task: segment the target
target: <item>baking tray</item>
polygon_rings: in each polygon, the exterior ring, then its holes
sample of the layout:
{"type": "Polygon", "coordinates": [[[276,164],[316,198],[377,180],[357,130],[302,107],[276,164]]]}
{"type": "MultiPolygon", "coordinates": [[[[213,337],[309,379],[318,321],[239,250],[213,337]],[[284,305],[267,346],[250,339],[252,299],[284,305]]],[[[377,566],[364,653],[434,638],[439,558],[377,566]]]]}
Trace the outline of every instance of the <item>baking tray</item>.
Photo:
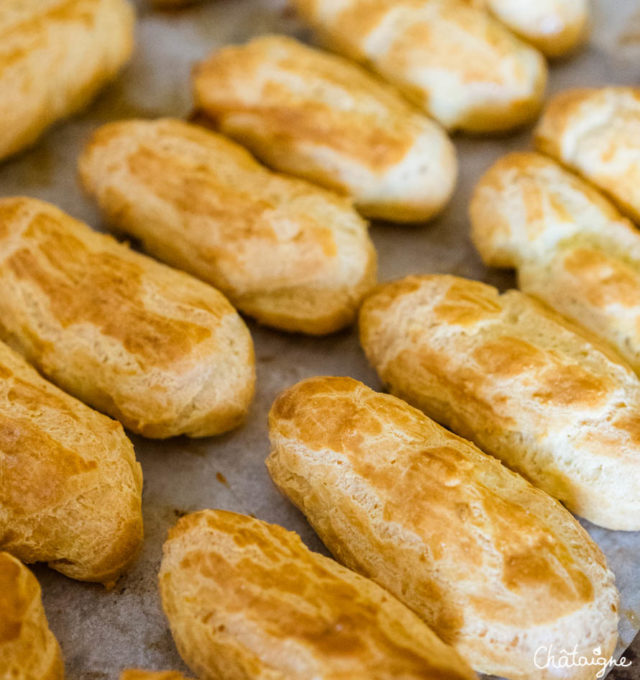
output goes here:
{"type": "MultiPolygon", "coordinates": [[[[198,440],[149,441],[132,436],[144,473],[143,501],[146,539],[142,553],[134,568],[109,592],[99,586],[74,582],[42,566],[36,567],[51,627],[62,645],[68,678],[75,680],[116,680],[122,668],[184,669],[161,611],[156,581],[165,533],[182,514],[201,508],[222,508],[254,515],[297,531],[310,548],[323,551],[322,545],[299,512],[277,493],[268,476],[263,462],[268,452],[267,413],[277,392],[305,377],[321,374],[350,375],[378,389],[381,385],[364,358],[353,330],[319,340],[279,333],[248,322],[255,341],[257,365],[257,395],[245,426],[223,437],[198,440]]],[[[92,130],[105,122],[130,117],[187,116],[192,111],[189,76],[192,64],[217,46],[273,31],[310,38],[288,7],[278,0],[217,0],[179,11],[153,11],[140,0],[136,53],[129,67],[115,83],[108,87],[85,113],[55,128],[33,149],[0,167],[0,195],[24,194],[48,200],[99,229],[103,228],[95,206],[81,194],[76,178],[76,158],[92,130]]],[[[487,281],[502,288],[515,285],[512,275],[485,269],[468,238],[467,206],[472,187],[483,171],[501,154],[530,146],[530,129],[517,135],[493,139],[456,137],[460,161],[461,178],[452,203],[439,220],[423,226],[372,225],[372,235],[379,252],[381,281],[419,272],[446,272],[487,281]]],[[[640,0],[596,0],[593,37],[588,49],[551,67],[550,92],[578,85],[637,84],[640,74],[640,0]]],[[[640,628],[640,534],[612,532],[585,525],[607,556],[622,594],[620,653],[640,628]]],[[[620,677],[632,677],[628,671],[617,671],[620,677]]]]}

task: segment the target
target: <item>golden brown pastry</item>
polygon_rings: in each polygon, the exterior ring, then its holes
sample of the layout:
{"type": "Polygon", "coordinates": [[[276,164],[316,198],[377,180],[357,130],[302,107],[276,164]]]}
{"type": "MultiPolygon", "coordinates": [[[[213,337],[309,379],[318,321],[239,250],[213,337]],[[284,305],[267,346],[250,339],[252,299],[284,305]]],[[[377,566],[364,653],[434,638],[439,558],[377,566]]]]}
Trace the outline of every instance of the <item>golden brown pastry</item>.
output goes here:
{"type": "Polygon", "coordinates": [[[187,680],[186,676],[176,671],[148,671],[137,669],[130,669],[122,672],[119,680],[187,680]]]}
{"type": "Polygon", "coordinates": [[[276,35],[256,38],[246,45],[226,47],[215,52],[197,67],[194,74],[196,104],[215,122],[219,129],[247,146],[261,159],[278,170],[302,177],[351,196],[362,214],[395,222],[425,221],[438,213],[450,199],[457,177],[456,150],[439,125],[418,112],[393,89],[348,60],[308,47],[289,37],[276,35]]]}
{"type": "Polygon", "coordinates": [[[417,616],[379,586],[321,555],[308,550],[295,533],[247,516],[218,510],[206,510],[183,517],[171,531],[165,544],[159,579],[163,605],[180,654],[200,680],[244,680],[251,677],[267,680],[440,680],[473,679],[475,675],[455,651],[443,643],[417,616]]]}
{"type": "Polygon", "coordinates": [[[216,286],[242,311],[275,328],[317,334],[333,332],[352,322],[364,294],[374,285],[376,277],[376,253],[367,232],[367,226],[347,200],[302,181],[273,173],[260,165],[241,147],[218,134],[177,120],[165,119],[156,121],[135,120],[108,124],[96,132],[80,159],[80,174],[85,188],[97,200],[108,222],[117,230],[137,237],[151,254],[216,286]]]}
{"type": "Polygon", "coordinates": [[[537,297],[562,314],[609,342],[640,375],[640,233],[596,189],[546,157],[535,153],[513,153],[497,161],[481,179],[476,187],[471,204],[472,237],[485,263],[491,266],[517,267],[519,284],[523,291],[537,297]]]}
{"type": "Polygon", "coordinates": [[[589,33],[590,11],[588,0],[537,0],[533,1],[513,0],[467,0],[474,6],[488,10],[499,20],[525,40],[532,44],[550,58],[561,57],[574,50],[585,41],[589,33]]]}
{"type": "Polygon", "coordinates": [[[640,223],[640,88],[628,87],[603,87],[605,88],[579,89],[562,92],[551,99],[535,131],[535,143],[538,150],[551,156],[582,175],[608,194],[621,209],[636,221],[640,223]]]}
{"type": "Polygon", "coordinates": [[[547,75],[545,60],[538,51],[522,42],[488,14],[468,5],[465,0],[344,0],[336,4],[323,0],[293,0],[301,16],[317,30],[324,42],[337,52],[369,66],[401,90],[406,96],[448,128],[474,132],[490,132],[507,130],[529,122],[537,115],[542,104],[547,75]]]}
{"type": "Polygon", "coordinates": [[[42,604],[40,586],[34,575],[16,559],[5,552],[0,552],[0,677],[4,680],[64,680],[64,668],[59,644],[50,630],[42,604]]]}
{"type": "Polygon", "coordinates": [[[8,551],[27,563],[43,561],[70,578],[111,584],[136,558],[143,536],[141,506],[142,474],[132,446],[119,423],[89,408],[45,380],[16,353],[0,342],[0,550],[8,551]]]}
{"type": "Polygon", "coordinates": [[[244,323],[222,294],[210,286],[134,252],[77,221],[50,204],[33,199],[23,197],[0,199],[0,337],[16,348],[47,377],[78,398],[121,421],[128,428],[149,437],[166,437],[181,434],[197,437],[221,433],[238,425],[246,413],[254,390],[254,358],[251,338],[244,323]]]}
{"type": "Polygon", "coordinates": [[[360,315],[361,342],[367,356],[390,391],[500,459],[565,504],[571,510],[594,523],[610,529],[640,530],[640,381],[633,371],[608,347],[525,294],[512,290],[502,295],[486,284],[446,275],[414,276],[382,286],[364,302],[360,315]]]}
{"type": "Polygon", "coordinates": [[[272,450],[266,464],[275,483],[305,515],[337,560],[378,582],[416,612],[478,671],[513,679],[572,678],[594,679],[594,669],[537,669],[535,653],[540,646],[574,648],[591,658],[597,645],[607,658],[616,644],[618,594],[602,553],[584,530],[561,505],[467,441],[457,437],[399,399],[375,392],[352,378],[316,377],[303,381],[283,392],[275,401],[269,419],[272,450]]]}
{"type": "Polygon", "coordinates": [[[75,112],[87,104],[104,85],[115,76],[130,56],[133,46],[134,12],[127,0],[2,0],[0,6],[0,160],[31,144],[54,122],[75,112]]]}

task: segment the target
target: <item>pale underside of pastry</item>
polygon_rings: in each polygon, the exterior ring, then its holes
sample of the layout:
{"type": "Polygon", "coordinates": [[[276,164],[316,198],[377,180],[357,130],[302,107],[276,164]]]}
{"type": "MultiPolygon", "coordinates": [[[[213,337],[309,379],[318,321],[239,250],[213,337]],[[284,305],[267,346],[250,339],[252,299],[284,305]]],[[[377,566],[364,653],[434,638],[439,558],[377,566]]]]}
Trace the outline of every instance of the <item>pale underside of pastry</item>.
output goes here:
{"type": "Polygon", "coordinates": [[[468,0],[472,5],[489,11],[498,19],[522,38],[533,45],[550,58],[559,58],[567,55],[584,43],[588,37],[590,26],[590,13],[589,0],[538,0],[526,2],[519,0],[468,0]]]}

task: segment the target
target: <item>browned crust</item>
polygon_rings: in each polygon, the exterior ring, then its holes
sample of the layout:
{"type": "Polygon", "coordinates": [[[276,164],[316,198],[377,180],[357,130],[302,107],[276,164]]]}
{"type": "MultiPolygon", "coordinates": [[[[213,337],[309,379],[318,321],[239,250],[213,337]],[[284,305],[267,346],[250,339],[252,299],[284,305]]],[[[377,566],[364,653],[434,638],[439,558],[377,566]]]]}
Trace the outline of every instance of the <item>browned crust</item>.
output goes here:
{"type": "Polygon", "coordinates": [[[366,300],[360,312],[361,343],[370,361],[390,390],[508,463],[584,518],[611,529],[638,530],[638,513],[636,508],[640,483],[640,455],[635,413],[640,405],[640,382],[628,365],[605,343],[524,294],[514,290],[501,295],[492,286],[451,276],[430,275],[411,277],[381,287],[366,300]],[[579,456],[582,468],[574,467],[579,456]]]}
{"type": "MultiPolygon", "coordinates": [[[[337,559],[391,591],[427,621],[445,641],[453,645],[478,671],[515,678],[547,677],[534,669],[532,658],[538,644],[567,644],[570,637],[581,645],[594,627],[606,621],[606,633],[600,641],[609,650],[615,645],[617,618],[609,607],[617,607],[617,595],[602,553],[572,516],[556,502],[468,442],[452,434],[400,399],[373,391],[352,378],[316,377],[300,382],[279,395],[270,411],[270,437],[272,449],[266,464],[277,486],[300,508],[337,559]]],[[[477,292],[469,291],[469,297],[482,301],[477,292]]],[[[488,300],[486,314],[492,314],[492,301],[488,300]]],[[[456,315],[459,320],[472,322],[468,316],[456,315]]]]}
{"type": "Polygon", "coordinates": [[[576,114],[597,90],[596,88],[577,88],[560,92],[552,97],[547,103],[540,119],[534,131],[534,142],[537,150],[550,156],[562,162],[561,141],[564,134],[576,114]]]}
{"type": "Polygon", "coordinates": [[[7,293],[0,302],[0,337],[13,345],[53,381],[87,403],[119,419],[126,426],[146,436],[165,437],[180,434],[203,436],[220,433],[239,425],[246,413],[254,391],[254,365],[253,348],[249,332],[229,302],[216,289],[134,252],[105,235],[99,234],[46,202],[21,197],[0,200],[0,280],[7,293]]]}
{"type": "Polygon", "coordinates": [[[30,571],[15,558],[4,552],[0,552],[0,668],[4,677],[16,680],[63,680],[64,676],[63,662],[59,644],[50,630],[42,604],[40,587],[37,580],[30,571]]]}
{"type": "Polygon", "coordinates": [[[278,170],[299,176],[352,197],[357,207],[364,215],[399,222],[426,221],[439,212],[448,201],[454,188],[457,172],[455,150],[441,128],[412,107],[393,89],[357,65],[338,56],[306,46],[287,36],[260,36],[243,46],[228,46],[216,51],[195,68],[193,79],[196,102],[220,130],[248,147],[264,162],[278,170]]]}
{"type": "Polygon", "coordinates": [[[141,506],[142,474],[133,449],[120,424],[90,409],[47,382],[16,353],[0,342],[0,547],[27,562],[46,561],[53,568],[72,578],[109,584],[116,580],[136,558],[143,536],[141,506]]]}
{"type": "Polygon", "coordinates": [[[263,322],[281,329],[319,335],[337,331],[353,321],[362,298],[376,279],[376,253],[367,233],[367,224],[359,217],[348,200],[297,179],[273,173],[255,161],[248,152],[225,137],[171,118],[153,121],[134,120],[108,124],[96,132],[82,154],[79,165],[83,185],[98,202],[112,228],[141,240],[147,250],[160,259],[191,273],[222,290],[239,309],[263,322]]]}
{"type": "Polygon", "coordinates": [[[556,95],[549,104],[534,134],[535,145],[540,151],[547,153],[583,176],[607,194],[619,208],[636,222],[640,221],[640,144],[638,140],[637,130],[640,123],[640,87],[611,86],[610,87],[570,90],[556,95]]]}
{"type": "Polygon", "coordinates": [[[452,649],[442,643],[426,626],[400,602],[374,584],[325,557],[307,549],[296,534],[253,518],[219,510],[206,510],[183,517],[168,535],[159,578],[163,604],[180,654],[198,677],[243,680],[248,677],[327,678],[367,678],[417,680],[450,680],[475,677],[471,671],[452,649]]]}
{"type": "Polygon", "coordinates": [[[0,10],[0,121],[4,129],[0,146],[0,160],[32,144],[50,125],[84,107],[107,82],[113,79],[132,54],[133,46],[134,12],[127,0],[23,0],[19,3],[5,2],[0,10]]]}

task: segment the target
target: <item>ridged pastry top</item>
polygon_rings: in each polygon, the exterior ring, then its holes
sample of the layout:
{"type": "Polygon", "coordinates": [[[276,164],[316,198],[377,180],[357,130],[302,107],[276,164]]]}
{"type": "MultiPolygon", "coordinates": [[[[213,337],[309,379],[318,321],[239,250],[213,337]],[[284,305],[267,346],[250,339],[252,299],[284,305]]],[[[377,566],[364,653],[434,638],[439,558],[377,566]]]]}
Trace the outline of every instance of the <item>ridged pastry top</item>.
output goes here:
{"type": "Polygon", "coordinates": [[[412,612],[379,587],[324,556],[309,551],[296,534],[253,518],[228,512],[207,510],[184,517],[169,533],[159,578],[163,604],[180,652],[199,677],[238,680],[245,677],[338,680],[374,678],[388,680],[474,678],[473,673],[452,649],[443,644],[412,612]]]}
{"type": "Polygon", "coordinates": [[[366,214],[398,221],[427,219],[440,210],[452,192],[457,174],[455,150],[440,126],[419,113],[392,88],[347,60],[306,46],[293,39],[281,35],[256,38],[246,45],[227,47],[215,52],[195,69],[194,82],[197,103],[222,130],[245,144],[270,165],[353,196],[357,206],[366,214]]]}
{"type": "Polygon", "coordinates": [[[393,392],[523,472],[577,513],[609,528],[630,529],[640,526],[640,417],[640,380],[610,347],[521,292],[512,290],[500,295],[495,288],[479,282],[446,275],[412,276],[380,287],[364,303],[360,313],[361,342],[370,361],[393,392]],[[580,470],[575,469],[576,455],[580,460],[580,470]]]}
{"type": "Polygon", "coordinates": [[[49,204],[29,198],[0,199],[0,282],[5,293],[0,300],[0,336],[16,347],[53,380],[88,403],[118,418],[128,427],[150,436],[166,436],[184,433],[201,436],[210,432],[211,418],[215,412],[214,431],[235,426],[243,416],[253,391],[253,349],[248,331],[229,302],[215,289],[132,251],[108,237],[96,232],[49,204]]]}
{"type": "Polygon", "coordinates": [[[41,589],[35,576],[15,558],[4,552],[0,552],[0,671],[2,679],[13,680],[64,680],[64,670],[60,649],[57,641],[49,629],[41,599],[41,589]]]}
{"type": "Polygon", "coordinates": [[[574,49],[585,40],[589,32],[590,16],[589,0],[538,0],[526,2],[519,0],[468,0],[473,6],[484,8],[490,11],[507,26],[551,58],[563,56],[574,49]]]}
{"type": "Polygon", "coordinates": [[[222,290],[240,309],[264,322],[289,330],[320,333],[334,331],[352,321],[363,295],[375,284],[376,256],[364,222],[353,209],[348,200],[300,180],[273,173],[255,161],[246,150],[219,134],[176,120],[164,119],[155,121],[133,120],[109,124],[99,129],[80,158],[80,173],[85,186],[96,198],[114,227],[140,239],[151,253],[202,278],[222,290]]]}
{"type": "MultiPolygon", "coordinates": [[[[459,438],[398,398],[377,392],[350,378],[316,377],[298,383],[278,396],[270,412],[271,455],[267,463],[275,482],[301,508],[335,555],[345,564],[372,577],[428,618],[438,634],[473,663],[483,659],[485,673],[514,667],[519,657],[555,640],[571,646],[585,644],[601,624],[609,646],[615,641],[617,595],[602,553],[571,515],[552,499],[469,442],[459,438]]],[[[520,659],[532,671],[532,658],[520,659]]]]}
{"type": "Polygon", "coordinates": [[[302,17],[321,33],[326,41],[338,51],[372,67],[448,128],[460,128],[471,131],[489,131],[506,129],[528,122],[539,111],[546,82],[546,67],[541,54],[521,41],[486,13],[470,6],[463,0],[293,0],[302,17]]]}
{"type": "Polygon", "coordinates": [[[136,556],[142,540],[142,520],[141,509],[142,475],[131,444],[119,423],[90,409],[46,381],[18,355],[0,342],[0,549],[8,551],[26,562],[45,561],[53,568],[72,578],[107,583],[113,581],[126,569],[136,556]]]}
{"type": "Polygon", "coordinates": [[[562,92],[551,99],[535,132],[536,147],[578,172],[609,194],[619,207],[635,220],[640,222],[640,88],[626,87],[605,87],[597,89],[579,89],[562,92]]]}

